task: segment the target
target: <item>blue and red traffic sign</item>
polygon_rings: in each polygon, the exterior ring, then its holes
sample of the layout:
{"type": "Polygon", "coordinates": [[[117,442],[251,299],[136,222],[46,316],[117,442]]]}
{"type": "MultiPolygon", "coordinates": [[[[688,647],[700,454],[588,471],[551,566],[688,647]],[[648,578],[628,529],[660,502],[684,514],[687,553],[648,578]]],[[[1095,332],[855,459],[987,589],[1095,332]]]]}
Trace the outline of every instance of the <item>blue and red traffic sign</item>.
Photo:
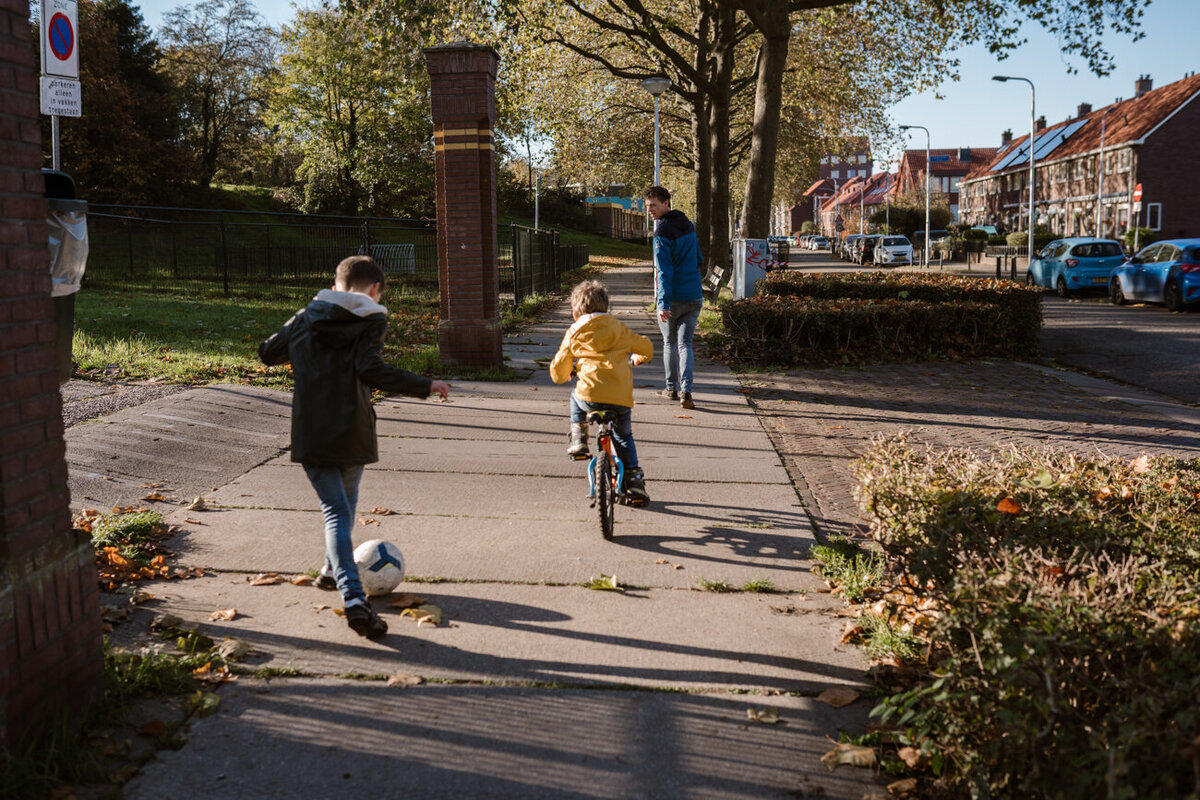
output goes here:
{"type": "Polygon", "coordinates": [[[75,38],[73,27],[67,16],[61,13],[55,13],[51,19],[48,29],[48,43],[52,54],[61,61],[67,61],[74,52],[75,38]]]}

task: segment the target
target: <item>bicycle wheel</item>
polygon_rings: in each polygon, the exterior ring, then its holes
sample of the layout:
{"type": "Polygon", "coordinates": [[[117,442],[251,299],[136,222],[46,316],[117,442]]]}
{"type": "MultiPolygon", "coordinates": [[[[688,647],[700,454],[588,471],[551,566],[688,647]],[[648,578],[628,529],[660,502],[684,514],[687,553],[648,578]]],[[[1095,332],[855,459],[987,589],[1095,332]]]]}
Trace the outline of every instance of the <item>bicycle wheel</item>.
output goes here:
{"type": "Polygon", "coordinates": [[[615,502],[612,472],[612,464],[608,453],[601,451],[595,457],[593,476],[602,535],[607,540],[612,539],[614,522],[615,502]]]}

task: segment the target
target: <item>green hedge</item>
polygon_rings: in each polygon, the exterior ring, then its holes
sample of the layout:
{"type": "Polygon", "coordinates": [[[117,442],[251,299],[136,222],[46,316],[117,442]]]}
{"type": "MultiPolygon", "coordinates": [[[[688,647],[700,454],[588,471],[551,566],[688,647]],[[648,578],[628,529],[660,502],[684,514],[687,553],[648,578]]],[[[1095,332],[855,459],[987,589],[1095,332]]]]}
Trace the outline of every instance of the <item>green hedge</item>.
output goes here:
{"type": "Polygon", "coordinates": [[[732,362],[784,366],[871,363],[944,357],[960,358],[995,357],[1023,358],[1035,356],[1041,321],[1041,292],[1011,282],[955,276],[902,273],[881,273],[814,275],[783,273],[767,277],[756,285],[757,297],[725,303],[721,308],[725,334],[715,354],[732,362]]]}
{"type": "MultiPolygon", "coordinates": [[[[1043,248],[1049,243],[1063,237],[1057,234],[1048,232],[1043,232],[1039,230],[1034,233],[1034,245],[1035,253],[1043,248]]],[[[1020,232],[1009,233],[1005,238],[1005,242],[1007,246],[1018,247],[1028,247],[1028,231],[1020,232]]]]}
{"type": "Polygon", "coordinates": [[[858,465],[860,502],[871,517],[874,537],[923,608],[936,607],[936,619],[929,634],[927,677],[914,687],[891,696],[873,712],[900,726],[900,742],[920,747],[941,766],[942,775],[924,777],[936,796],[1076,799],[1196,797],[1200,711],[1200,460],[1083,458],[1056,451],[1019,449],[982,458],[965,451],[916,448],[902,438],[878,442],[858,465]]]}

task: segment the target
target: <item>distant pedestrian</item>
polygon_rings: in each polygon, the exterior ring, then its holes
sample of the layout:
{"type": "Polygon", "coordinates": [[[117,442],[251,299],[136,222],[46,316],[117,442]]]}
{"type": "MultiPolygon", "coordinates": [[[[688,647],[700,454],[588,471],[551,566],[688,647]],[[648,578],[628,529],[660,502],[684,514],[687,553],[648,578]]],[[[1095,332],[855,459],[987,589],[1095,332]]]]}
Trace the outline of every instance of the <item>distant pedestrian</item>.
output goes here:
{"type": "Polygon", "coordinates": [[[694,225],[682,212],[670,208],[670,192],[661,186],[653,186],[644,194],[649,212],[656,221],[653,243],[657,313],[663,340],[665,389],[659,394],[689,410],[695,407],[692,397],[694,361],[693,340],[699,314],[703,306],[702,279],[703,260],[694,225]]]}
{"type": "Polygon", "coordinates": [[[653,356],[653,345],[647,337],[635,333],[609,313],[609,297],[606,287],[598,280],[586,280],[575,286],[569,299],[575,321],[565,334],[559,349],[550,364],[550,374],[554,383],[564,383],[577,375],[577,381],[570,399],[570,433],[568,456],[579,459],[588,457],[586,413],[593,411],[610,411],[615,414],[613,437],[617,452],[625,467],[625,490],[634,506],[646,505],[650,499],[645,488],[643,471],[640,467],[632,431],[633,384],[631,366],[649,361],[653,356]]]}
{"type": "Polygon", "coordinates": [[[351,535],[356,513],[358,490],[365,464],[378,461],[375,416],[370,400],[371,389],[423,398],[435,394],[447,398],[450,385],[384,364],[381,354],[388,310],[379,303],[386,286],[386,276],[369,256],[352,256],[337,265],[333,290],[323,290],[276,333],[259,346],[259,357],[268,366],[291,362],[295,385],[292,404],[291,461],[301,463],[319,499],[325,523],[325,563],[317,579],[317,586],[341,591],[348,625],[361,636],[376,637],[387,633],[387,625],[369,606],[353,556],[351,535]]]}

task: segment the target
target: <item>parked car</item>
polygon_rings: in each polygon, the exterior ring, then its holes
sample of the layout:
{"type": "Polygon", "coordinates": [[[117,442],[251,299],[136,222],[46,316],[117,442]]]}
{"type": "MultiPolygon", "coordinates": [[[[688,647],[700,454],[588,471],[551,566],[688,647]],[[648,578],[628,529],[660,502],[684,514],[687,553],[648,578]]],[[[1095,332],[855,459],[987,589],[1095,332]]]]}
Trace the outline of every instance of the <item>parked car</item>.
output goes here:
{"type": "Polygon", "coordinates": [[[857,242],[864,237],[860,234],[849,234],[841,241],[838,253],[839,257],[843,260],[853,260],[853,252],[857,245],[857,242]]]}
{"type": "Polygon", "coordinates": [[[1109,292],[1112,302],[1119,305],[1129,300],[1163,303],[1172,311],[1182,310],[1187,306],[1200,301],[1200,239],[1174,239],[1151,244],[1113,270],[1109,283],[1109,292]]]}
{"type": "Polygon", "coordinates": [[[821,236],[814,236],[811,241],[810,249],[817,250],[822,250],[829,249],[830,245],[830,241],[827,237],[821,236]]]}
{"type": "Polygon", "coordinates": [[[913,257],[913,245],[907,237],[886,235],[881,237],[875,246],[873,262],[877,266],[893,266],[912,263],[913,257]]]}
{"type": "Polygon", "coordinates": [[[863,237],[858,246],[856,254],[856,260],[858,264],[865,265],[869,263],[873,263],[874,257],[874,251],[879,242],[883,239],[883,235],[867,235],[863,237]]]}
{"type": "Polygon", "coordinates": [[[1026,283],[1031,286],[1038,286],[1055,289],[1060,297],[1066,297],[1072,292],[1084,289],[1107,287],[1113,270],[1124,262],[1124,254],[1121,244],[1113,240],[1084,237],[1053,240],[1039,252],[1031,263],[1026,276],[1026,283]]]}

